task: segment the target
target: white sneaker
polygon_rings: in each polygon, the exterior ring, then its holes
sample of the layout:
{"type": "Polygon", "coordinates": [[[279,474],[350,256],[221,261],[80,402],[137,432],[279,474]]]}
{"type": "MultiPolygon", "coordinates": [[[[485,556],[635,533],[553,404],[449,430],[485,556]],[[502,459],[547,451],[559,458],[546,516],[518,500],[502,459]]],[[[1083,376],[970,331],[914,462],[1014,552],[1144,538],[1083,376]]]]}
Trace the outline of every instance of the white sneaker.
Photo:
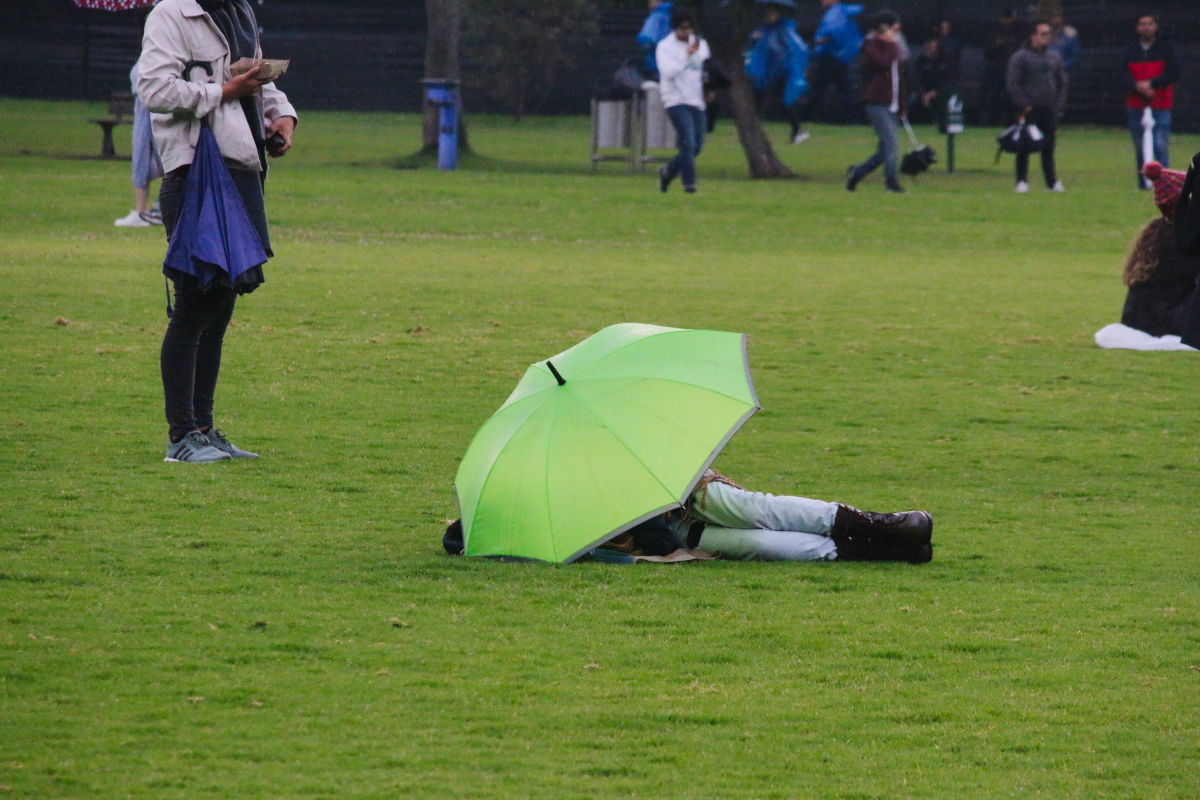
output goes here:
{"type": "Polygon", "coordinates": [[[1051,186],[1049,191],[1056,192],[1065,192],[1065,187],[1061,181],[1057,181],[1052,188],[1051,186]]]}
{"type": "Polygon", "coordinates": [[[799,130],[792,138],[790,143],[793,145],[797,145],[807,140],[811,134],[803,130],[799,130]]]}
{"type": "Polygon", "coordinates": [[[1021,181],[1016,184],[1015,192],[1020,194],[1024,194],[1029,192],[1029,187],[1028,183],[1024,181],[1021,181]]]}
{"type": "Polygon", "coordinates": [[[143,218],[136,210],[132,210],[128,215],[122,218],[115,220],[115,226],[120,227],[151,227],[151,223],[143,218]]]}

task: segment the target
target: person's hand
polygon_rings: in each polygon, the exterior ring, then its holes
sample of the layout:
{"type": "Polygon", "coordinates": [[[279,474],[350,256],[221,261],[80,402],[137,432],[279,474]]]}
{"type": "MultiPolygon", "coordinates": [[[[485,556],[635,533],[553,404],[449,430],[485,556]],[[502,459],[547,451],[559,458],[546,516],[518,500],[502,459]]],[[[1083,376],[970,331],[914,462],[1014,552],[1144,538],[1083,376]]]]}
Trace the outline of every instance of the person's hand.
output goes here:
{"type": "Polygon", "coordinates": [[[268,138],[276,133],[283,137],[284,143],[282,147],[272,150],[268,150],[268,155],[275,158],[281,157],[286,154],[292,145],[292,137],[296,122],[294,118],[290,116],[282,116],[268,124],[267,131],[268,138]]]}
{"type": "Polygon", "coordinates": [[[696,42],[690,45],[687,49],[687,53],[689,56],[694,54],[699,48],[699,41],[696,42]]]}
{"type": "Polygon", "coordinates": [[[922,97],[922,102],[925,107],[930,107],[933,101],[936,97],[937,93],[936,91],[929,91],[924,93],[922,97]]]}
{"type": "Polygon", "coordinates": [[[1143,80],[1141,81],[1137,81],[1136,86],[1137,92],[1148,99],[1154,99],[1155,91],[1151,84],[1150,80],[1143,80]]]}
{"type": "Polygon", "coordinates": [[[254,79],[262,67],[255,67],[240,75],[232,78],[222,85],[222,102],[229,102],[257,94],[265,83],[254,79]]]}

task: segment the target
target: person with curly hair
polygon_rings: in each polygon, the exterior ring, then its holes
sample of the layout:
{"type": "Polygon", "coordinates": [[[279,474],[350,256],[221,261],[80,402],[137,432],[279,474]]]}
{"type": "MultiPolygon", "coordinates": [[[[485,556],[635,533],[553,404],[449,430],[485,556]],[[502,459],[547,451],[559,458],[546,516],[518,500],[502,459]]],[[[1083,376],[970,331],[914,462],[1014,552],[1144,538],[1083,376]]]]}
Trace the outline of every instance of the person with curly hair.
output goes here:
{"type": "Polygon", "coordinates": [[[1171,217],[1179,200],[1181,172],[1166,170],[1156,162],[1149,162],[1143,169],[1144,176],[1154,184],[1161,216],[1153,220],[1143,228],[1135,242],[1125,265],[1123,280],[1128,289],[1121,319],[1122,324],[1156,337],[1182,335],[1187,324],[1200,270],[1200,258],[1187,257],[1180,251],[1171,217]]]}

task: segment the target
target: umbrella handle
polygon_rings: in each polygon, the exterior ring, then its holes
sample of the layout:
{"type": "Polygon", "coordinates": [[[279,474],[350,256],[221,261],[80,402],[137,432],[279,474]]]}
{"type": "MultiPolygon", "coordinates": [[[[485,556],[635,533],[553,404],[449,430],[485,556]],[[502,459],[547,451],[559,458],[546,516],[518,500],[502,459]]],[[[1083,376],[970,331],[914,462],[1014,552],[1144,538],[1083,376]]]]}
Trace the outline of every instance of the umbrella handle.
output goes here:
{"type": "Polygon", "coordinates": [[[190,81],[190,71],[197,67],[203,68],[207,73],[210,78],[213,76],[213,70],[210,63],[198,61],[190,61],[185,63],[180,76],[183,77],[185,81],[190,81]]]}

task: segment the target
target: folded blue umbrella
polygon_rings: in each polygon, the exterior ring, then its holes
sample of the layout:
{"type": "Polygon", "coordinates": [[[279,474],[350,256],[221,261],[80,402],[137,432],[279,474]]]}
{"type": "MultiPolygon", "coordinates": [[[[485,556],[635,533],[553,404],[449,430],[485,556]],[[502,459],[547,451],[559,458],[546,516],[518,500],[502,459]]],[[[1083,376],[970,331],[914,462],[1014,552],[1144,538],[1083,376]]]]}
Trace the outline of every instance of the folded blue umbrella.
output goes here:
{"type": "Polygon", "coordinates": [[[164,265],[195,277],[203,289],[208,289],[222,272],[226,273],[229,286],[236,286],[240,276],[268,260],[257,231],[249,217],[239,192],[225,165],[211,127],[202,125],[195,155],[185,181],[179,215],[173,231],[164,265]]]}

